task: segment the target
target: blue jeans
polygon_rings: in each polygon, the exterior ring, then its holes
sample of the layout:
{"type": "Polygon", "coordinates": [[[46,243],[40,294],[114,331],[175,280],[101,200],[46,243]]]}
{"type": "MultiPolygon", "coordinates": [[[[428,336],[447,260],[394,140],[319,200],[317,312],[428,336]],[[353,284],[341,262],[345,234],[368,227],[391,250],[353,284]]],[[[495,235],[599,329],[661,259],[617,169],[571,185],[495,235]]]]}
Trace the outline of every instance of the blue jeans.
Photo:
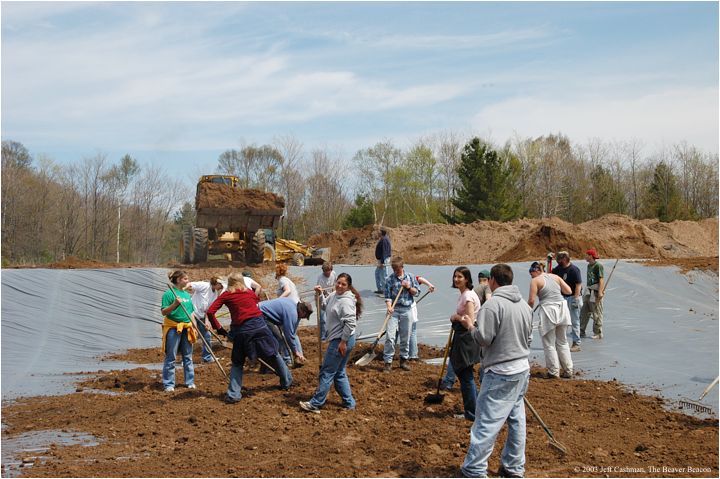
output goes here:
{"type": "Polygon", "coordinates": [[[457,377],[450,361],[448,359],[447,364],[446,372],[441,384],[444,388],[448,389],[452,388],[454,384],[457,379],[457,377]]]}
{"type": "Polygon", "coordinates": [[[163,388],[175,387],[175,361],[178,351],[182,354],[182,358],[184,373],[184,381],[187,386],[194,384],[194,367],[192,359],[192,345],[189,341],[187,336],[189,331],[183,330],[182,334],[178,334],[175,328],[168,330],[165,342],[165,349],[166,349],[162,375],[163,388]]]}
{"type": "Polygon", "coordinates": [[[477,390],[473,373],[473,366],[469,366],[461,370],[457,371],[457,375],[460,380],[460,385],[463,401],[465,419],[471,420],[475,420],[475,412],[477,397],[477,390]]]}
{"type": "Polygon", "coordinates": [[[385,281],[387,276],[391,274],[391,267],[390,262],[391,262],[390,258],[386,258],[381,266],[376,266],[375,274],[376,290],[384,292],[385,288],[385,281]]]}
{"type": "Polygon", "coordinates": [[[529,378],[529,370],[512,375],[500,375],[490,371],[486,372],[477,399],[475,414],[476,418],[471,429],[469,447],[461,469],[465,477],[486,477],[488,460],[492,452],[496,438],[504,423],[508,423],[508,434],[501,456],[501,464],[509,474],[524,476],[526,432],[525,410],[523,398],[527,390],[529,378]]]}
{"type": "Polygon", "coordinates": [[[571,327],[569,331],[573,343],[581,344],[580,329],[580,312],[581,308],[572,306],[576,299],[572,296],[565,298],[570,312],[571,320],[571,327]]]}
{"type": "Polygon", "coordinates": [[[345,355],[340,355],[338,349],[341,339],[339,338],[330,341],[326,350],[319,375],[319,383],[314,395],[309,402],[315,407],[320,408],[325,404],[331,385],[334,385],[335,389],[341,398],[344,407],[348,409],[354,409],[356,405],[355,399],[353,398],[349,380],[346,371],[346,364],[356,341],[354,334],[347,340],[347,349],[345,355]]]}
{"type": "Polygon", "coordinates": [[[319,312],[319,324],[321,341],[325,341],[327,338],[327,331],[325,325],[325,311],[321,308],[319,312]]]}
{"type": "Polygon", "coordinates": [[[419,357],[419,353],[417,341],[417,322],[412,322],[409,341],[409,358],[418,359],[419,357]]]}
{"type": "MultiPolygon", "coordinates": [[[[204,319],[196,321],[197,327],[200,333],[205,339],[208,345],[211,345],[212,338],[211,334],[205,326],[204,319]]],[[[212,354],[209,352],[202,339],[199,339],[202,345],[202,362],[212,362],[213,360],[212,354]]]]}
{"type": "Polygon", "coordinates": [[[386,333],[386,338],[383,355],[383,361],[391,364],[395,353],[396,335],[399,330],[399,351],[401,360],[407,360],[409,357],[409,335],[412,321],[410,307],[404,307],[396,306],[387,326],[386,333]]]}
{"type": "MultiPolygon", "coordinates": [[[[278,352],[274,357],[262,357],[261,359],[270,365],[276,372],[280,378],[280,387],[287,390],[292,384],[292,376],[285,362],[278,352]]],[[[241,391],[243,379],[243,364],[236,364],[233,362],[231,367],[230,376],[230,380],[227,392],[227,398],[235,401],[240,400],[242,396],[241,391]]]]}

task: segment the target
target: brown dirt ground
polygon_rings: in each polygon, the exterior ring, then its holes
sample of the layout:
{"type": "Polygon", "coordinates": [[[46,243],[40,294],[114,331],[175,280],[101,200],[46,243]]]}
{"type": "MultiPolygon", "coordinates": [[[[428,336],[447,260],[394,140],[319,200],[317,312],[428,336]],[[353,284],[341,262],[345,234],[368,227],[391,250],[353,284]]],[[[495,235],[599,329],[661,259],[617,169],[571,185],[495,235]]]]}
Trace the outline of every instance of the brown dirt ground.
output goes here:
{"type": "MultiPolygon", "coordinates": [[[[365,368],[350,367],[349,376],[359,408],[353,412],[344,411],[334,390],[320,415],[301,412],[297,401],[309,399],[317,383],[318,359],[314,327],[300,327],[308,364],[292,372],[298,385],[287,392],[279,391],[277,377],[247,371],[242,402],[227,406],[222,400],[226,386],[216,364],[196,364],[197,391],[180,387],[170,395],[161,391],[160,372],[143,368],[124,371],[100,372],[79,383],[76,393],[64,396],[27,398],[3,407],[3,438],[25,432],[53,429],[94,434],[101,443],[92,447],[52,445],[44,455],[47,459],[23,470],[25,476],[42,477],[456,477],[468,445],[470,422],[451,417],[463,407],[457,386],[439,405],[426,405],[422,399],[435,390],[440,367],[415,362],[410,373],[396,369],[390,374],[382,374],[378,360],[365,368]],[[118,393],[114,395],[102,394],[96,390],[118,393]]],[[[541,426],[527,411],[527,475],[531,477],[718,477],[718,420],[701,420],[664,409],[662,399],[640,395],[616,382],[586,380],[579,376],[571,380],[542,380],[539,369],[534,369],[527,397],[559,441],[567,447],[569,453],[563,457],[551,447],[541,426]],[[685,468],[682,472],[650,472],[650,466],[685,468]],[[639,474],[627,468],[644,469],[639,474]]],[[[132,350],[115,358],[159,364],[162,359],[160,349],[132,350]]],[[[503,431],[490,460],[490,475],[497,471],[503,431]]],[[[229,350],[218,350],[223,366],[229,371],[229,350]]],[[[422,357],[439,357],[440,350],[422,347],[422,357]]],[[[368,345],[360,345],[353,355],[363,354],[368,345]]]]}

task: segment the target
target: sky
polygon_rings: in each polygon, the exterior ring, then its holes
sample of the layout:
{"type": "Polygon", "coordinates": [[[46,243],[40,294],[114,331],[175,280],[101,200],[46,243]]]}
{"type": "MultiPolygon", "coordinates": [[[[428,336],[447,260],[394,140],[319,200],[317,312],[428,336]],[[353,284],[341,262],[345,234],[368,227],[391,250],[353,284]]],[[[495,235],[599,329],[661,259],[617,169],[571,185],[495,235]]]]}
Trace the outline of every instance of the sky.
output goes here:
{"type": "Polygon", "coordinates": [[[598,138],[604,141],[640,140],[648,151],[685,141],[709,153],[718,153],[718,2],[611,2],[607,3],[489,2],[271,2],[1,2],[1,139],[22,142],[33,156],[42,155],[58,162],[72,162],[102,154],[115,163],[127,152],[142,164],[161,165],[179,177],[190,171],[213,172],[221,152],[248,144],[265,144],[290,134],[308,150],[330,148],[348,161],[357,151],[388,139],[404,149],[423,136],[450,131],[483,137],[500,144],[511,138],[563,133],[579,145],[598,138]]]}

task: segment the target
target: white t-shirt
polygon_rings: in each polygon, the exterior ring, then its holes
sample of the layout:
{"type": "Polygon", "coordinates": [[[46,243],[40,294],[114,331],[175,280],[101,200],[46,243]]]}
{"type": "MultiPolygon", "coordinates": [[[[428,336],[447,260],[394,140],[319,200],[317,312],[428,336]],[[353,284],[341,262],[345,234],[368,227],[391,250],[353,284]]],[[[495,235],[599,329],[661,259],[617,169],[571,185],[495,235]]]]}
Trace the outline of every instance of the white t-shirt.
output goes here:
{"type": "Polygon", "coordinates": [[[331,271],[330,276],[326,277],[324,273],[321,273],[318,277],[316,284],[320,286],[324,289],[335,287],[334,286],[337,279],[337,274],[335,271],[331,271]]]}
{"type": "Polygon", "coordinates": [[[480,310],[481,306],[480,300],[478,296],[474,291],[470,289],[466,289],[463,293],[461,293],[458,299],[456,311],[458,315],[466,315],[466,303],[471,300],[474,304],[475,320],[477,320],[478,314],[480,310]]]}
{"type": "Polygon", "coordinates": [[[194,309],[195,309],[196,317],[200,319],[204,318],[207,310],[212,303],[218,296],[217,292],[213,290],[209,282],[207,281],[201,281],[197,282],[190,282],[189,284],[192,288],[193,292],[191,297],[194,309]]]}
{"type": "Polygon", "coordinates": [[[300,302],[299,294],[295,285],[289,278],[285,276],[281,276],[278,280],[278,287],[277,294],[279,298],[285,291],[285,287],[289,285],[290,292],[291,290],[289,297],[293,299],[296,303],[300,302]]]}

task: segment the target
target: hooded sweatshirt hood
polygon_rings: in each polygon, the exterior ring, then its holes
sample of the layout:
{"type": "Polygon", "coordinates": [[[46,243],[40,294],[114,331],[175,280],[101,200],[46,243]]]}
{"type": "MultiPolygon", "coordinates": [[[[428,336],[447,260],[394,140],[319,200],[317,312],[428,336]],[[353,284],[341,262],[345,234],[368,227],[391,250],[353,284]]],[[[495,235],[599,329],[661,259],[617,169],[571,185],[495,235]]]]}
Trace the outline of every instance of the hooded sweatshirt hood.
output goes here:
{"type": "Polygon", "coordinates": [[[514,303],[516,303],[523,300],[522,296],[519,289],[516,285],[508,285],[496,288],[492,293],[492,297],[496,297],[504,298],[514,303]]]}

